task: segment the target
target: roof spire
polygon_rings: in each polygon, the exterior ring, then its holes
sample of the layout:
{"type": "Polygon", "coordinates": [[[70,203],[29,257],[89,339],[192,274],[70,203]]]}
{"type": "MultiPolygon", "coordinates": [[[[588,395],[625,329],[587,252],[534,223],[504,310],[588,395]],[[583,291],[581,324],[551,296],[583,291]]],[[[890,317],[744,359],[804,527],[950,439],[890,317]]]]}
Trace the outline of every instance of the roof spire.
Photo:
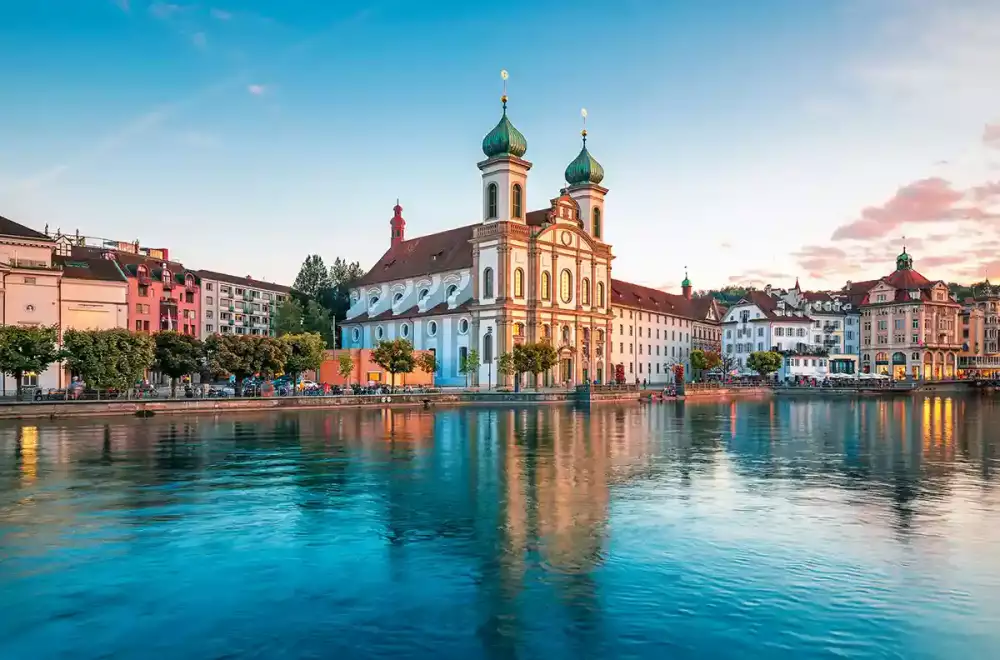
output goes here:
{"type": "Polygon", "coordinates": [[[506,107],[508,98],[507,95],[507,80],[509,75],[506,69],[501,71],[501,77],[503,81],[503,92],[501,98],[503,110],[503,114],[506,115],[506,107]]]}
{"type": "Polygon", "coordinates": [[[586,122],[588,114],[586,107],[581,109],[581,114],[583,125],[581,133],[583,142],[583,147],[586,148],[586,141],[587,137],[586,122]]]}
{"type": "Polygon", "coordinates": [[[506,114],[507,106],[507,86],[508,72],[504,69],[500,74],[503,81],[503,94],[501,98],[503,110],[502,117],[494,129],[489,132],[483,140],[482,149],[487,158],[510,156],[520,159],[526,151],[527,145],[524,137],[511,123],[506,114]]]}

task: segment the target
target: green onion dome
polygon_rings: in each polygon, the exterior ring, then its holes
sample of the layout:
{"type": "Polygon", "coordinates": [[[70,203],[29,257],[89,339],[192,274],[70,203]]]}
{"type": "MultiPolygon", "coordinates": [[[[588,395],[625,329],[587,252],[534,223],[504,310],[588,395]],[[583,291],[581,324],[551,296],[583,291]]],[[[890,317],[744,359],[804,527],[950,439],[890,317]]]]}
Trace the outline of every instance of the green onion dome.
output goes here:
{"type": "Polygon", "coordinates": [[[511,156],[519,158],[525,154],[527,147],[526,139],[513,125],[507,117],[506,109],[507,97],[502,96],[503,114],[497,126],[484,137],[482,144],[482,149],[485,155],[489,158],[501,156],[511,156]]]}
{"type": "Polygon", "coordinates": [[[604,177],[604,172],[603,168],[589,152],[586,146],[586,130],[582,131],[583,139],[583,148],[579,154],[567,167],[565,173],[565,179],[570,185],[587,184],[600,184],[604,177]]]}
{"type": "Polygon", "coordinates": [[[683,280],[682,281],[682,287],[689,287],[691,286],[691,282],[688,277],[686,272],[685,271],[685,276],[683,280]]]}
{"type": "Polygon", "coordinates": [[[898,256],[896,260],[897,270],[908,270],[912,269],[913,265],[913,260],[911,256],[907,253],[904,246],[902,253],[898,256]]]}

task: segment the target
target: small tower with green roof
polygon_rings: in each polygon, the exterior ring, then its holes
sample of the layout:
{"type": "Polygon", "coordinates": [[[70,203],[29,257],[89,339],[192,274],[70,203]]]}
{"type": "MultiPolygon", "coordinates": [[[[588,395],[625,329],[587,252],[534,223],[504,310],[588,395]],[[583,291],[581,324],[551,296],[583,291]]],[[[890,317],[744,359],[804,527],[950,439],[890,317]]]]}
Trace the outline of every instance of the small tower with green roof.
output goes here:
{"type": "Polygon", "coordinates": [[[608,189],[599,186],[604,177],[604,169],[590,153],[587,147],[587,135],[586,124],[587,112],[585,108],[581,112],[585,126],[581,132],[582,140],[582,149],[575,159],[565,169],[565,177],[568,184],[567,193],[576,201],[580,208],[580,215],[585,231],[595,239],[604,242],[605,228],[604,203],[608,189]]]}
{"type": "Polygon", "coordinates": [[[487,159],[477,164],[482,173],[483,189],[483,223],[508,221],[525,222],[527,194],[527,175],[533,164],[523,159],[527,149],[526,138],[514,127],[507,114],[506,71],[501,71],[505,91],[502,96],[502,115],[497,125],[483,138],[482,149],[487,159]]]}
{"type": "Polygon", "coordinates": [[[692,285],[688,275],[687,267],[685,265],[685,276],[682,282],[682,294],[687,300],[691,300],[692,296],[692,285]]]}

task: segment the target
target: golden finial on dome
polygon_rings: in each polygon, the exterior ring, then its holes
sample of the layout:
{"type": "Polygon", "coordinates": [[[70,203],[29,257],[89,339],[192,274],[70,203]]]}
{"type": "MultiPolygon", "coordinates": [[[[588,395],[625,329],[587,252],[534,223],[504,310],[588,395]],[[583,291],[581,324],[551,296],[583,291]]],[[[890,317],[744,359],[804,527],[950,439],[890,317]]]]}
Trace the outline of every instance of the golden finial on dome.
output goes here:
{"type": "Polygon", "coordinates": [[[506,104],[508,99],[507,94],[507,80],[509,75],[506,69],[502,69],[501,72],[501,77],[503,81],[503,93],[501,99],[505,110],[506,108],[506,104]]]}
{"type": "Polygon", "coordinates": [[[588,112],[586,108],[581,108],[581,115],[583,123],[583,128],[581,132],[585,145],[587,134],[586,125],[587,115],[588,117],[588,112]]]}

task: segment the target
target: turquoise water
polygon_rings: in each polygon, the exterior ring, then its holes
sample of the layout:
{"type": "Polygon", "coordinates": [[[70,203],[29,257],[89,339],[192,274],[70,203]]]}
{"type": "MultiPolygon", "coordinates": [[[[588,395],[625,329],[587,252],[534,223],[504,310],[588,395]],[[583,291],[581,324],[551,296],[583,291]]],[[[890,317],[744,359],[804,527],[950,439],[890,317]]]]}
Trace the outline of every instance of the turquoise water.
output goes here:
{"type": "Polygon", "coordinates": [[[991,400],[931,397],[880,401],[765,399],[718,403],[671,403],[626,407],[371,411],[3,424],[0,428],[0,658],[463,658],[988,658],[1000,656],[1000,492],[997,486],[1000,404],[991,400]]]}

